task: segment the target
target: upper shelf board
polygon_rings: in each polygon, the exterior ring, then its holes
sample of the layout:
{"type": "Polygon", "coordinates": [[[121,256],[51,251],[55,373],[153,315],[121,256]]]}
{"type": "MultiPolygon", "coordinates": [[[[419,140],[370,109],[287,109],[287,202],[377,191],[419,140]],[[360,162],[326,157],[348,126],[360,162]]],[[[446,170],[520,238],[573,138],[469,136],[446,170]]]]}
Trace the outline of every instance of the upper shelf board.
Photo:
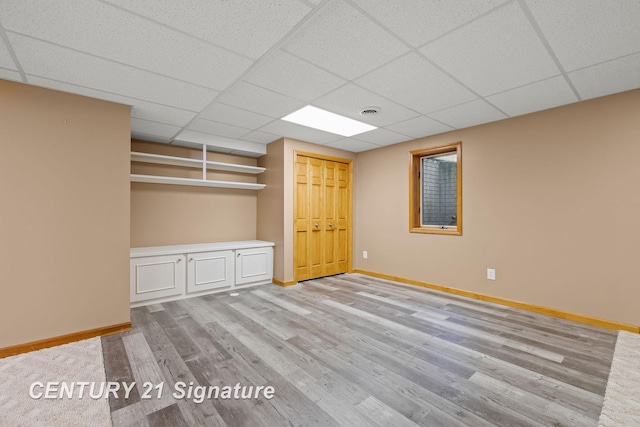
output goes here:
{"type": "MultiPolygon", "coordinates": [[[[202,168],[203,160],[162,155],[136,152],[131,152],[131,161],[149,163],[187,167],[198,168],[202,168]]],[[[245,173],[252,174],[258,174],[264,172],[266,169],[262,167],[251,166],[227,163],[211,161],[206,161],[206,168],[209,170],[214,170],[245,173]]]]}

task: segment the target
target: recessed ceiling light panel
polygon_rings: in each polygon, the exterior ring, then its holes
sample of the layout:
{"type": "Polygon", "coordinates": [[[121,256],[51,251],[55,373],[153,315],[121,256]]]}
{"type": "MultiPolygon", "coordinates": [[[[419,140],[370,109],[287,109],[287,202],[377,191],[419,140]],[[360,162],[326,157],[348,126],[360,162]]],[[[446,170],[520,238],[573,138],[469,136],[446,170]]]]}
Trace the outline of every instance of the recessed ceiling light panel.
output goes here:
{"type": "Polygon", "coordinates": [[[348,137],[369,131],[377,128],[368,124],[361,122],[309,105],[282,118],[282,120],[298,124],[320,130],[348,137]]]}

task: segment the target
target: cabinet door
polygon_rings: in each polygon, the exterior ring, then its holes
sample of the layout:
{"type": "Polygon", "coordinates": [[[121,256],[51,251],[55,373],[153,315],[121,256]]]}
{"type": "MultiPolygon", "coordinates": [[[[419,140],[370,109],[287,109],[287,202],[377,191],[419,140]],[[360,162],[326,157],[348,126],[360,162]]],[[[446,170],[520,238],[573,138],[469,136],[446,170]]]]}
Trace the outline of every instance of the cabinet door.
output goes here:
{"type": "Polygon", "coordinates": [[[159,256],[136,258],[130,259],[130,292],[131,302],[136,302],[171,296],[179,295],[183,293],[185,285],[185,255],[167,255],[165,256],[159,256]]]}
{"type": "Polygon", "coordinates": [[[264,248],[244,249],[236,250],[236,270],[235,285],[241,285],[265,281],[266,282],[271,281],[273,274],[273,247],[262,247],[264,248]]]}
{"type": "Polygon", "coordinates": [[[234,262],[233,251],[217,251],[213,252],[193,253],[187,255],[188,261],[187,288],[187,292],[191,293],[223,287],[232,286],[234,282],[234,262]]]}

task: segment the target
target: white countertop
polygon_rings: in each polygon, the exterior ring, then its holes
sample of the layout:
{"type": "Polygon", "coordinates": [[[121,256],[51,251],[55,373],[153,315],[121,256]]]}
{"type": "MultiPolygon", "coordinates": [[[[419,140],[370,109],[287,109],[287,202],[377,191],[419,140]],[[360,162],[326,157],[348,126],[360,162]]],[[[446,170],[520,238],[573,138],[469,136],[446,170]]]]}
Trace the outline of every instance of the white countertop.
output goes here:
{"type": "Polygon", "coordinates": [[[253,240],[247,241],[237,241],[178,245],[130,248],[130,258],[167,255],[201,252],[217,251],[241,249],[249,249],[263,247],[270,247],[275,246],[273,242],[253,240]]]}

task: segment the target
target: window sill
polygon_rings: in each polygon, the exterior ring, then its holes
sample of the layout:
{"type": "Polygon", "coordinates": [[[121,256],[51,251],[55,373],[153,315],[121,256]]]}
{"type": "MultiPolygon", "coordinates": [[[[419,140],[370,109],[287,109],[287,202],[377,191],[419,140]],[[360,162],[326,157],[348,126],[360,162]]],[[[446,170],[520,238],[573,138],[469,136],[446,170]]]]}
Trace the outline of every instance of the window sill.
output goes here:
{"type": "Polygon", "coordinates": [[[455,227],[447,228],[443,229],[435,227],[413,227],[408,230],[412,233],[432,234],[455,235],[462,235],[461,227],[455,227]]]}

